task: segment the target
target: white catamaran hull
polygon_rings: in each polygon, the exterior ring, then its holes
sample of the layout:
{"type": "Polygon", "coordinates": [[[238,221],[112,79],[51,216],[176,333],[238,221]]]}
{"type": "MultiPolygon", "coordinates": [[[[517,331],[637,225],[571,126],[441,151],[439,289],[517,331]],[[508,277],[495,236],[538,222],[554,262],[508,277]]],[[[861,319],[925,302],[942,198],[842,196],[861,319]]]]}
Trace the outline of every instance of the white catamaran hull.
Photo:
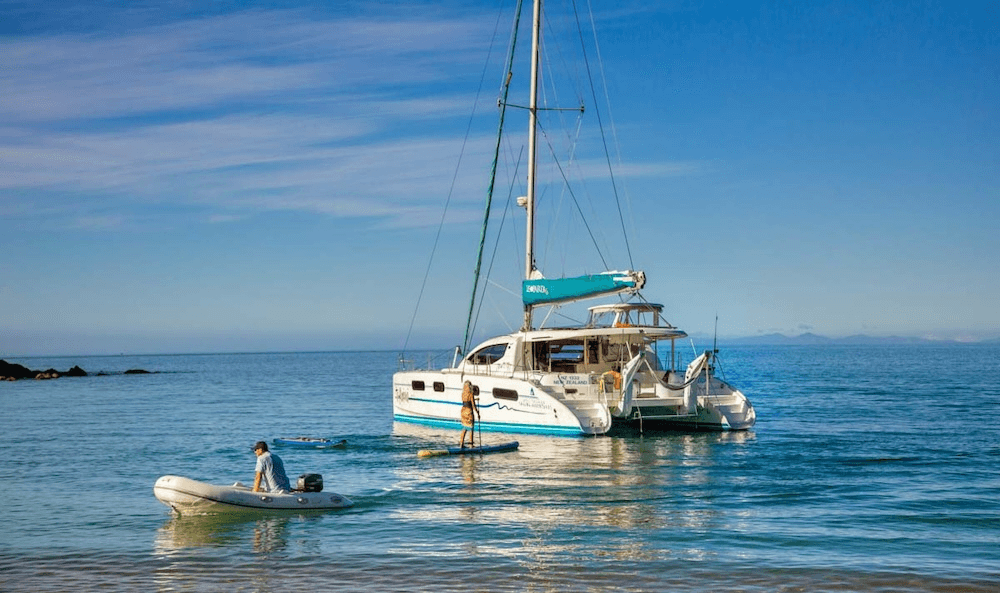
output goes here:
{"type": "Polygon", "coordinates": [[[296,492],[281,494],[262,492],[254,492],[246,485],[218,486],[179,476],[167,475],[158,479],[154,486],[154,496],[179,514],[254,513],[273,511],[286,512],[319,511],[339,509],[353,506],[353,502],[348,498],[333,492],[296,492]]]}
{"type": "Polygon", "coordinates": [[[651,427],[686,430],[747,430],[755,424],[756,417],[755,410],[743,393],[724,382],[712,376],[710,389],[705,396],[704,380],[696,382],[693,387],[695,394],[690,395],[674,392],[655,389],[653,395],[647,395],[639,384],[634,385],[638,395],[633,399],[631,410],[621,418],[615,418],[616,422],[639,427],[651,427]],[[683,401],[690,397],[694,405],[685,409],[683,401]]]}
{"type": "MultiPolygon", "coordinates": [[[[629,412],[621,417],[614,417],[605,404],[582,400],[563,402],[528,382],[466,376],[481,386],[479,405],[481,420],[476,426],[483,431],[563,435],[597,435],[607,433],[614,426],[691,430],[746,430],[755,424],[755,411],[741,392],[735,391],[696,397],[693,412],[686,411],[681,397],[648,398],[634,402],[629,412]],[[503,389],[516,390],[520,387],[525,396],[518,395],[518,402],[492,397],[488,385],[499,386],[503,389]]],[[[394,385],[394,418],[399,421],[449,428],[460,429],[461,383],[449,387],[448,373],[430,371],[415,371],[396,374],[394,385]],[[430,386],[435,382],[445,384],[445,391],[433,391],[430,386]],[[414,390],[413,382],[424,383],[425,390],[414,390]]]]}
{"type": "Polygon", "coordinates": [[[480,413],[479,430],[564,435],[595,435],[607,433],[614,425],[691,430],[745,430],[755,424],[755,411],[743,393],[711,374],[709,353],[693,360],[685,374],[660,368],[657,355],[645,341],[658,330],[656,326],[615,330],[619,333],[610,336],[595,328],[515,334],[487,342],[455,368],[397,372],[392,381],[395,420],[460,429],[462,382],[469,381],[477,391],[476,401],[480,413]],[[549,358],[539,350],[566,350],[570,344],[583,344],[581,361],[561,362],[561,371],[537,369],[540,360],[549,358]],[[600,353],[617,349],[612,344],[619,344],[618,352],[630,352],[631,359],[617,364],[600,353]],[[528,352],[535,351],[535,360],[525,360],[528,352]],[[484,353],[495,353],[496,359],[490,358],[484,353]],[[537,370],[522,370],[534,366],[537,370]]]}

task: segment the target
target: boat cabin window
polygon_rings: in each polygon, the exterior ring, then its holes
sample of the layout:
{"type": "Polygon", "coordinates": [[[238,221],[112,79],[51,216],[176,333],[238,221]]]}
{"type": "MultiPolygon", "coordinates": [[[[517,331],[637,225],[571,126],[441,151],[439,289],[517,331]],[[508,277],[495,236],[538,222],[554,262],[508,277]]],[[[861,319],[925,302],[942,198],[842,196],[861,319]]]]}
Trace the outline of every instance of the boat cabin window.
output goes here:
{"type": "Polygon", "coordinates": [[[553,362],[557,361],[577,363],[582,362],[584,358],[584,350],[582,342],[580,343],[556,344],[550,345],[549,352],[550,358],[553,362]]]}
{"type": "Polygon", "coordinates": [[[532,354],[534,362],[534,368],[552,372],[587,372],[586,367],[599,364],[603,358],[602,353],[608,348],[607,339],[589,338],[585,340],[580,339],[546,342],[536,342],[532,344],[532,354]]]}
{"type": "Polygon", "coordinates": [[[550,342],[543,345],[541,355],[538,359],[545,369],[556,372],[577,372],[577,366],[585,361],[585,346],[583,340],[574,340],[563,342],[550,342]]]}
{"type": "Polygon", "coordinates": [[[436,392],[444,392],[445,390],[445,386],[443,382],[434,382],[433,385],[433,390],[436,392]]]}
{"type": "Polygon", "coordinates": [[[589,325],[592,327],[610,327],[613,323],[615,319],[615,312],[611,311],[603,311],[598,313],[592,313],[589,325]]]}
{"type": "Polygon", "coordinates": [[[504,357],[508,345],[505,343],[487,346],[475,352],[466,359],[474,364],[483,364],[490,365],[504,357]]]}
{"type": "Polygon", "coordinates": [[[661,324],[660,306],[649,306],[647,307],[628,307],[592,310],[590,316],[588,327],[623,327],[648,326],[657,327],[663,325],[670,325],[665,323],[661,324]]]}
{"type": "Polygon", "coordinates": [[[606,349],[605,358],[608,361],[615,361],[622,362],[628,360],[632,357],[630,350],[627,344],[621,343],[609,343],[606,349]]]}
{"type": "Polygon", "coordinates": [[[614,327],[652,326],[659,326],[659,316],[656,311],[644,310],[622,310],[614,323],[614,327]]]}
{"type": "Polygon", "coordinates": [[[411,386],[414,391],[424,391],[425,389],[425,383],[422,381],[412,381],[411,386]]]}
{"type": "Polygon", "coordinates": [[[499,399],[511,401],[518,401],[518,393],[514,390],[499,388],[494,388],[492,392],[494,398],[499,399]]]}

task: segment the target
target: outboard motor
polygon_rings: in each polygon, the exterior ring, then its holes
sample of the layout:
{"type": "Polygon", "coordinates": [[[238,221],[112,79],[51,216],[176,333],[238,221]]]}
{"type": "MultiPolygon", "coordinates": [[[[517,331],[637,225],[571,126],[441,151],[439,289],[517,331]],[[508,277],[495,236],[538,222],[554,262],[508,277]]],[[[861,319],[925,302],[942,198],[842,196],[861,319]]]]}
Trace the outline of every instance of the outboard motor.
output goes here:
{"type": "Polygon", "coordinates": [[[323,479],[321,474],[303,474],[299,476],[297,484],[297,490],[304,492],[321,492],[323,488],[323,479]]]}

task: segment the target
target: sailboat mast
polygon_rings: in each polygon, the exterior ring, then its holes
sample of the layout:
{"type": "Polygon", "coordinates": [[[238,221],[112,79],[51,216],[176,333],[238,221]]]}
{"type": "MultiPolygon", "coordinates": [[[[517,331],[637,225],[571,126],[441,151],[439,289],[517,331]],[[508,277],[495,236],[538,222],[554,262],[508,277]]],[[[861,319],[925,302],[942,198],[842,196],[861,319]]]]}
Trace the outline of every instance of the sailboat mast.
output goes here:
{"type": "MultiPolygon", "coordinates": [[[[538,76],[541,28],[541,18],[542,0],[535,0],[533,11],[532,56],[529,107],[528,164],[528,171],[526,205],[526,224],[525,279],[530,279],[534,270],[534,225],[535,201],[536,151],[538,76]]],[[[525,305],[524,330],[531,330],[531,322],[532,306],[525,305]]]]}

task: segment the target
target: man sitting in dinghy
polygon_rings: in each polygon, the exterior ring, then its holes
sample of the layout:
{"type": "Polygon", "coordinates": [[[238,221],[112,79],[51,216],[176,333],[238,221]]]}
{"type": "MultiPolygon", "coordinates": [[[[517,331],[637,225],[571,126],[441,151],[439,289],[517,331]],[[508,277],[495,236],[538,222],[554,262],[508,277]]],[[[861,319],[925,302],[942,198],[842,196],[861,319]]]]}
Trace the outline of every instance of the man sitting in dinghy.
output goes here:
{"type": "Polygon", "coordinates": [[[257,457],[255,480],[252,491],[256,492],[261,491],[260,487],[263,481],[263,490],[272,493],[286,493],[291,490],[289,480],[285,472],[282,460],[276,455],[269,452],[267,442],[259,441],[252,447],[257,457]]]}

